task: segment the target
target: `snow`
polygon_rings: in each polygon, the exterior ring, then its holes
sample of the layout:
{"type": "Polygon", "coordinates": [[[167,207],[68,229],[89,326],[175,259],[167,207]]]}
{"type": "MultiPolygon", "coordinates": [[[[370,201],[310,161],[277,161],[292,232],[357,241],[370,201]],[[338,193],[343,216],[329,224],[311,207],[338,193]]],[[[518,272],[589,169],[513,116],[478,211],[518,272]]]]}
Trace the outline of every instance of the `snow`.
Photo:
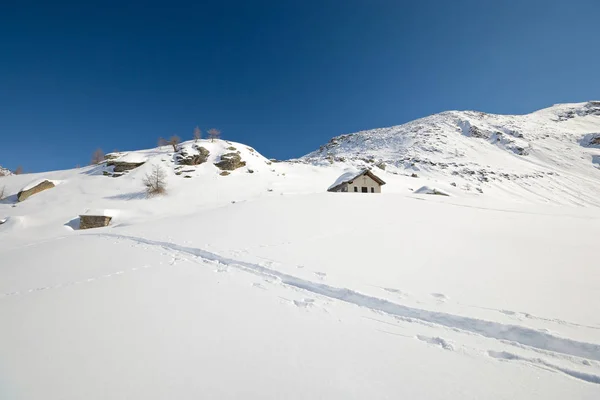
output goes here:
{"type": "Polygon", "coordinates": [[[450,196],[450,194],[442,190],[441,190],[427,186],[423,186],[418,189],[414,191],[414,193],[419,194],[442,195],[445,196],[450,196]]]}
{"type": "Polygon", "coordinates": [[[119,210],[109,209],[87,209],[80,215],[97,216],[105,216],[114,217],[118,215],[119,214],[119,210]]]}
{"type": "MultiPolygon", "coordinates": [[[[342,196],[326,192],[332,181],[369,163],[356,158],[330,162],[326,153],[309,159],[274,163],[242,144],[219,140],[182,143],[184,150],[191,153],[195,144],[211,151],[208,162],[195,166],[178,166],[171,147],[125,152],[129,160],[145,160],[145,164],[118,178],[101,176],[106,166],[3,177],[8,197],[0,206],[0,288],[0,398],[38,399],[173,398],[265,399],[348,398],[503,399],[597,399],[600,392],[600,302],[600,271],[597,267],[600,208],[595,201],[598,169],[585,167],[596,149],[583,147],[577,141],[600,128],[587,103],[560,106],[530,114],[550,127],[560,115],[577,115],[564,121],[569,138],[547,138],[554,149],[572,147],[557,153],[534,148],[527,157],[461,132],[447,141],[474,147],[468,162],[485,163],[485,146],[491,146],[489,166],[499,159],[517,175],[552,168],[561,174],[532,178],[475,181],[469,174],[456,175],[437,164],[419,168],[418,178],[411,177],[413,166],[387,161],[386,171],[376,171],[386,182],[382,195],[342,196]],[[144,196],[143,177],[157,164],[165,169],[169,193],[148,199],[144,196]],[[13,198],[20,188],[38,178],[63,182],[57,187],[17,204],[13,198]],[[114,216],[109,227],[79,231],[73,222],[83,213],[114,216]],[[238,152],[247,165],[224,177],[214,164],[224,152],[238,152]],[[433,189],[449,193],[451,197],[420,195],[433,189]]],[[[477,120],[495,120],[499,116],[478,115],[477,120]]],[[[444,148],[436,157],[455,157],[444,148]]]]}
{"type": "Polygon", "coordinates": [[[363,172],[359,170],[352,170],[347,172],[346,172],[339,176],[336,180],[328,189],[329,190],[337,186],[342,183],[347,182],[355,178],[360,174],[363,172]]]}

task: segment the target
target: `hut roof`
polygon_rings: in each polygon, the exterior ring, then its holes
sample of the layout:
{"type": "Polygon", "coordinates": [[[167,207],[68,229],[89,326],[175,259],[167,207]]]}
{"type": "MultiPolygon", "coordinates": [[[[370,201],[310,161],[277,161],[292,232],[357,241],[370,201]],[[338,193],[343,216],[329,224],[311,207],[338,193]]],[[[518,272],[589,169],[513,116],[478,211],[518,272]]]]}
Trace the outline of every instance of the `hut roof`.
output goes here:
{"type": "Polygon", "coordinates": [[[364,175],[368,176],[380,185],[385,185],[384,181],[378,177],[368,169],[365,169],[360,171],[353,171],[347,172],[338,177],[334,183],[328,188],[328,192],[334,190],[341,185],[347,183],[351,182],[357,178],[364,175]]]}

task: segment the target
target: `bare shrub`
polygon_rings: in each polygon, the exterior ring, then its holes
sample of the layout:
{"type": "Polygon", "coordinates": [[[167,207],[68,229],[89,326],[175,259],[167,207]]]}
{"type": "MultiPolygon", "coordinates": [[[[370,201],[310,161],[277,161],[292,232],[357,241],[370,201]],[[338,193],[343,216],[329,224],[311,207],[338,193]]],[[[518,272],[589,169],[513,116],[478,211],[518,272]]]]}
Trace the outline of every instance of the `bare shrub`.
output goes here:
{"type": "Polygon", "coordinates": [[[194,134],[193,132],[194,137],[194,141],[196,142],[201,139],[201,131],[199,127],[197,125],[194,129],[194,134]]]}
{"type": "Polygon", "coordinates": [[[173,151],[176,152],[178,151],[178,147],[181,142],[181,138],[179,136],[175,135],[173,135],[169,140],[168,144],[172,146],[173,147],[173,151]]]}
{"type": "Polygon", "coordinates": [[[101,150],[103,149],[97,148],[92,155],[90,165],[95,165],[100,163],[104,161],[104,152],[101,150]]]}
{"type": "Polygon", "coordinates": [[[166,174],[164,170],[161,166],[157,164],[152,166],[152,171],[143,178],[143,183],[146,188],[146,193],[148,197],[152,197],[157,195],[161,195],[166,193],[167,180],[166,179],[166,174]]]}
{"type": "Polygon", "coordinates": [[[22,166],[18,166],[14,172],[15,175],[18,175],[23,174],[23,168],[22,166]]]}
{"type": "Polygon", "coordinates": [[[3,200],[5,195],[5,186],[2,186],[0,189],[0,200],[3,200]]]}
{"type": "Polygon", "coordinates": [[[162,137],[159,137],[158,140],[158,147],[160,148],[165,146],[169,144],[167,140],[162,137]]]}
{"type": "Polygon", "coordinates": [[[207,131],[212,143],[215,139],[219,139],[221,134],[221,131],[215,128],[212,128],[207,131]]]}

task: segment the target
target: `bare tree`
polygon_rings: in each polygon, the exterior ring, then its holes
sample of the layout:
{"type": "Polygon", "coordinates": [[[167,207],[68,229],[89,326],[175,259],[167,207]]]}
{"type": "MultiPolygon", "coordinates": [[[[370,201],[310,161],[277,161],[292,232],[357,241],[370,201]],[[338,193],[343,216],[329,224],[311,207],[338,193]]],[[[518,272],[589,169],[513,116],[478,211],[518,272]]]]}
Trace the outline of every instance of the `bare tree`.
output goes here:
{"type": "Polygon", "coordinates": [[[100,163],[104,161],[104,152],[102,151],[103,150],[99,148],[95,150],[92,156],[90,165],[95,165],[100,163]]]}
{"type": "Polygon", "coordinates": [[[211,142],[214,142],[214,139],[219,139],[221,134],[221,131],[215,128],[212,128],[207,131],[207,132],[211,140],[211,142]]]}
{"type": "Polygon", "coordinates": [[[180,136],[174,135],[168,140],[170,141],[167,143],[173,147],[173,151],[176,152],[178,151],[178,145],[180,144],[181,140],[180,136]]]}
{"type": "Polygon", "coordinates": [[[143,183],[146,188],[146,193],[148,197],[152,197],[157,195],[161,195],[166,193],[166,187],[167,183],[166,178],[166,174],[163,168],[159,164],[153,165],[151,173],[147,174],[143,179],[143,183]]]}
{"type": "Polygon", "coordinates": [[[15,175],[18,175],[23,174],[23,168],[22,166],[18,166],[14,172],[15,175]]]}
{"type": "Polygon", "coordinates": [[[160,148],[165,146],[169,144],[166,139],[162,138],[164,137],[159,137],[158,142],[158,147],[160,148]]]}
{"type": "Polygon", "coordinates": [[[5,191],[5,186],[2,186],[0,189],[0,200],[3,200],[4,199],[5,191]]]}
{"type": "Polygon", "coordinates": [[[196,142],[201,139],[201,131],[199,127],[197,125],[194,129],[194,141],[196,142]]]}

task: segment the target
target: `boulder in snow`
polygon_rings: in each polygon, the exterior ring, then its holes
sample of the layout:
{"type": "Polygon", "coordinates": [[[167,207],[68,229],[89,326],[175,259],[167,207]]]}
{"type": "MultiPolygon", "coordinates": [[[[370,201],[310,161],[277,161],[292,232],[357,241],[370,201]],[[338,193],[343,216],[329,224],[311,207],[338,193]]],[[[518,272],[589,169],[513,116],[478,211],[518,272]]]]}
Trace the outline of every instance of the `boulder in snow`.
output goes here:
{"type": "Polygon", "coordinates": [[[432,188],[428,186],[424,186],[414,191],[414,193],[421,194],[439,195],[444,196],[449,196],[449,194],[443,191],[439,190],[435,188],[432,188]]]}
{"type": "Polygon", "coordinates": [[[17,195],[17,199],[20,203],[25,200],[31,196],[45,190],[55,187],[55,185],[52,181],[46,180],[42,180],[44,181],[34,183],[29,185],[21,190],[17,195]]]}
{"type": "Polygon", "coordinates": [[[235,153],[226,153],[221,155],[219,163],[215,163],[215,166],[222,170],[231,171],[246,165],[246,162],[241,160],[240,154],[235,153]]]}
{"type": "Polygon", "coordinates": [[[79,229],[88,229],[104,227],[109,225],[113,217],[119,210],[103,210],[105,209],[95,210],[89,209],[83,214],[79,216],[79,229]]]}
{"type": "Polygon", "coordinates": [[[80,219],[80,229],[87,229],[103,227],[108,226],[112,218],[112,217],[108,216],[92,215],[81,215],[79,221],[80,219]]]}

